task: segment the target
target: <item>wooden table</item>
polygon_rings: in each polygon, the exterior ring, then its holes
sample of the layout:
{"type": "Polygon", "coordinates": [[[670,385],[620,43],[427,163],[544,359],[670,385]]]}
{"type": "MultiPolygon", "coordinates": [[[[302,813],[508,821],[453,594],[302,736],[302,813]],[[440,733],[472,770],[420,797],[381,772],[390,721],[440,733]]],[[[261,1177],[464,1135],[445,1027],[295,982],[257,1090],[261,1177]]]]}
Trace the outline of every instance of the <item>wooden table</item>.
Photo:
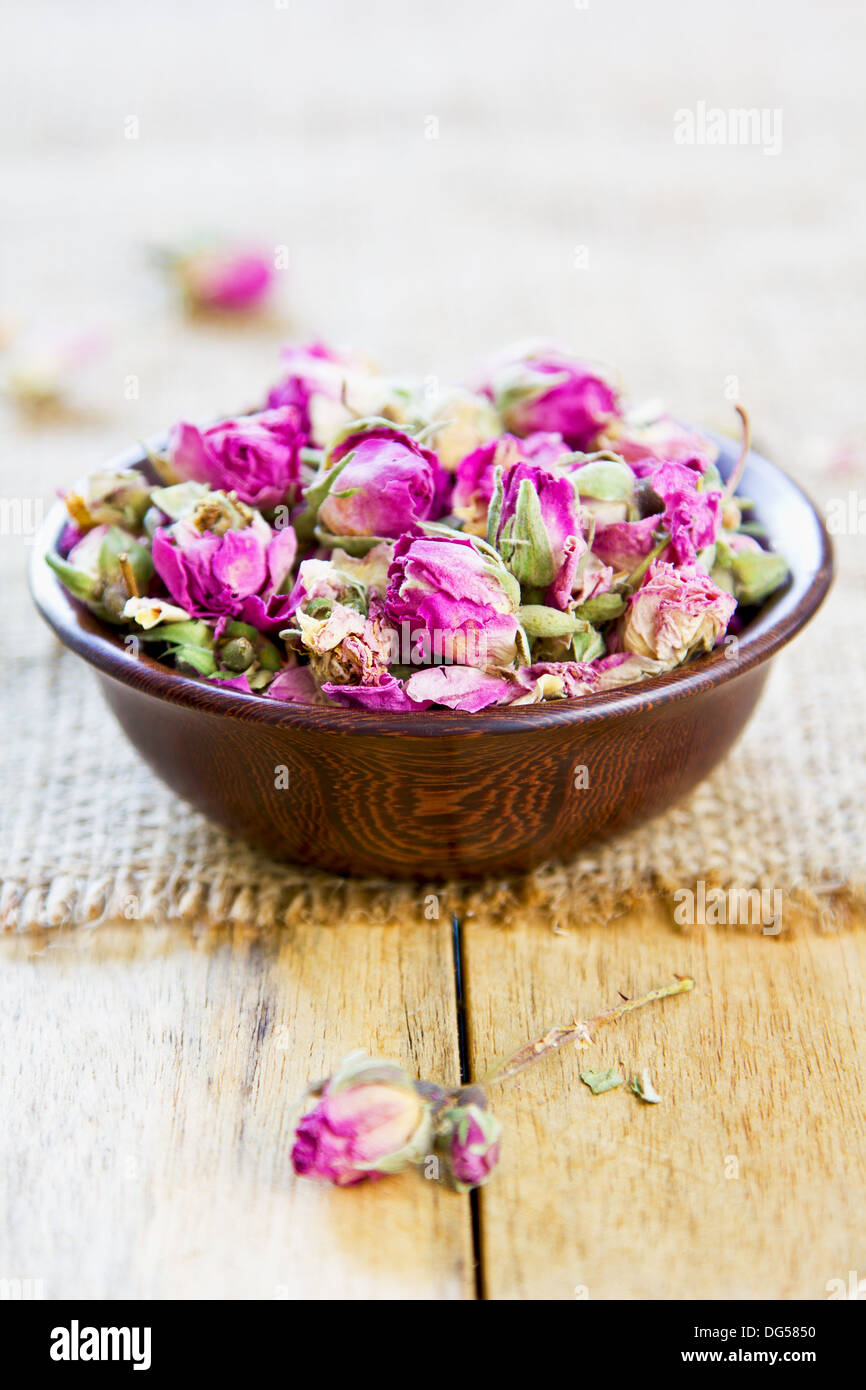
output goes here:
{"type": "Polygon", "coordinates": [[[305,1085],[355,1046],[393,1056],[419,1074],[456,1082],[460,1068],[452,927],[448,919],[396,928],[324,926],[259,936],[226,931],[198,939],[184,930],[127,925],[0,941],[0,1025],[5,1203],[0,1231],[0,1274],[40,1282],[45,1297],[296,1299],[826,1298],[828,1280],[866,1273],[865,923],[843,932],[774,938],[736,929],[706,928],[683,934],[659,910],[569,933],[462,925],[468,1047],[472,1075],[552,1024],[587,1015],[685,971],[696,976],[696,992],[642,1009],[606,1034],[591,1053],[568,1051],[549,1058],[492,1097],[506,1133],[501,1169],[479,1197],[474,1232],[471,1202],[414,1173],[343,1192],[292,1178],[287,1158],[290,1104],[305,1085]],[[578,1078],[582,1066],[649,1067],[664,1103],[652,1107],[621,1090],[594,1097],[578,1078]]]}

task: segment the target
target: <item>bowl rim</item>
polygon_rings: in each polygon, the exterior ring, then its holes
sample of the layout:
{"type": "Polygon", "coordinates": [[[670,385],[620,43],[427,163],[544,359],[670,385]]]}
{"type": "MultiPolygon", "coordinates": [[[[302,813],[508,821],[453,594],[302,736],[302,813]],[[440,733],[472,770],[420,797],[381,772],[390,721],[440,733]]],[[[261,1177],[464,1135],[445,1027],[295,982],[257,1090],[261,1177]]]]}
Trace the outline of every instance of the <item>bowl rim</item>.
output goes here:
{"type": "MultiPolygon", "coordinates": [[[[778,465],[752,449],[746,461],[788,491],[813,523],[820,548],[820,561],[815,571],[793,578],[767,602],[740,636],[735,660],[718,648],[668,673],[608,692],[522,706],[494,706],[476,713],[446,709],[393,712],[325,705],[304,705],[270,700],[264,696],[233,691],[187,677],[142,652],[136,656],[107,625],[69,594],[43,556],[54,547],[68,514],[61,500],[50,509],[35,538],[29,566],[30,591],[40,613],[62,642],[100,672],[153,697],[209,714],[272,727],[369,735],[451,736],[517,732],[593,722],[667,704],[719,687],[767,661],[805,626],[823,602],[833,579],[833,547],[816,507],[801,487],[778,465]]],[[[145,464],[146,454],[143,448],[131,448],[112,458],[104,467],[110,470],[145,464]]],[[[731,441],[715,432],[702,431],[724,449],[731,449],[731,441]]]]}

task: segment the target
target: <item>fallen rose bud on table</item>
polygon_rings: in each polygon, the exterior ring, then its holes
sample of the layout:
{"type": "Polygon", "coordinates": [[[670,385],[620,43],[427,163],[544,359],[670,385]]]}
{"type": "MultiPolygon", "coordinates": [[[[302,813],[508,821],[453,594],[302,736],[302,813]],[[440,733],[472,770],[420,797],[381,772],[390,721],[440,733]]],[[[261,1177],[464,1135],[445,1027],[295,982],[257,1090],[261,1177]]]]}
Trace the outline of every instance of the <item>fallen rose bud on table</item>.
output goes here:
{"type": "Polygon", "coordinates": [[[344,1186],[394,1173],[422,1160],[429,1149],[433,1132],[431,1107],[405,1071],[397,1065],[358,1053],[349,1054],[332,1077],[308,1093],[315,1103],[297,1122],[291,1154],[293,1166],[298,1174],[344,1186]]]}
{"type": "MultiPolygon", "coordinates": [[[[331,1077],[310,1087],[301,1100],[292,1138],[291,1161],[297,1175],[346,1187],[418,1166],[443,1177],[456,1192],[467,1192],[487,1181],[499,1161],[502,1129],[496,1117],[488,1110],[485,1088],[505,1081],[567,1043],[586,1049],[594,1043],[596,1031],[648,1003],[694,989],[693,978],[677,976],[675,982],[620,1004],[588,1020],[579,1020],[552,1030],[520,1050],[489,1074],[483,1083],[450,1088],[413,1078],[398,1064],[367,1056],[362,1050],[348,1055],[331,1077]]],[[[642,1088],[636,1076],[633,1091],[647,1101],[659,1100],[647,1079],[642,1088]]],[[[587,1082],[593,1090],[610,1089],[587,1082]]],[[[602,1075],[586,1072],[581,1079],[602,1075]]]]}
{"type": "Polygon", "coordinates": [[[186,250],[158,253],[158,259],[180,290],[190,310],[208,310],[226,313],[246,313],[261,306],[271,293],[275,278],[274,256],[255,248],[225,244],[209,244],[186,250]]]}

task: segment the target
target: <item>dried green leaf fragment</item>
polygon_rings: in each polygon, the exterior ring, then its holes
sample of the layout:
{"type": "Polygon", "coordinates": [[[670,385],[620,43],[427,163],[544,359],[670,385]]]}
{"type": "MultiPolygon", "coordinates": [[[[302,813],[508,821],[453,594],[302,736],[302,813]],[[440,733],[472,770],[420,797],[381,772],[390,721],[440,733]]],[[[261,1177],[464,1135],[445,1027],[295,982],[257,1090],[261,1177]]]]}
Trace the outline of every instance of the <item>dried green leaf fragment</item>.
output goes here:
{"type": "Polygon", "coordinates": [[[655,1089],[651,1080],[649,1071],[645,1069],[639,1073],[635,1073],[631,1078],[630,1088],[639,1098],[648,1103],[653,1104],[661,1103],[662,1098],[655,1089]]]}
{"type": "Polygon", "coordinates": [[[580,1073],[580,1079],[587,1085],[594,1095],[597,1095],[624,1085],[624,1078],[615,1067],[602,1070],[586,1070],[580,1073]]]}

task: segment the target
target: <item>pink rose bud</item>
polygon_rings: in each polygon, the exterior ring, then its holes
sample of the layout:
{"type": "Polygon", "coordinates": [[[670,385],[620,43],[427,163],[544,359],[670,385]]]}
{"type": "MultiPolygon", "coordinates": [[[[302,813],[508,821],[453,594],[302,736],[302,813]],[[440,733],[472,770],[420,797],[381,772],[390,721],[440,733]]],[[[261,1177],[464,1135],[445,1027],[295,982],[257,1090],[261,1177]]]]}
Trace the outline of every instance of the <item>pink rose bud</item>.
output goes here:
{"type": "Polygon", "coordinates": [[[466,1192],[486,1182],[499,1161],[501,1136],[501,1126],[498,1120],[480,1104],[469,1102],[446,1110],[439,1121],[437,1148],[444,1159],[449,1178],[456,1191],[466,1192]]]}
{"type": "Polygon", "coordinates": [[[431,535],[403,536],[396,543],[385,602],[386,616],[399,632],[406,623],[414,645],[414,659],[420,664],[461,664],[484,668],[505,668],[514,664],[520,632],[517,614],[520,603],[520,587],[494,549],[481,540],[442,529],[431,535]]]}
{"type": "Polygon", "coordinates": [[[188,300],[193,307],[238,312],[248,311],[261,305],[270,292],[275,278],[273,259],[255,250],[233,248],[200,250],[181,257],[176,263],[177,274],[188,300]]]}
{"type": "Polygon", "coordinates": [[[675,667],[697,652],[711,650],[723,636],[736,606],[735,596],[719,588],[704,572],[693,566],[678,569],[673,565],[656,561],[651,566],[642,585],[632,597],[620,622],[619,633],[624,651],[663,663],[667,670],[675,667]]]}
{"type": "Polygon", "coordinates": [[[533,434],[522,440],[513,435],[505,434],[483,444],[462,458],[456,466],[452,506],[453,511],[464,523],[464,529],[475,534],[486,535],[488,509],[494,490],[496,467],[505,467],[520,460],[547,467],[571,452],[559,434],[533,434]]]}
{"type": "Polygon", "coordinates": [[[627,462],[631,465],[636,476],[645,477],[661,462],[696,463],[702,470],[717,459],[718,449],[710,440],[697,431],[687,429],[665,414],[646,426],[634,428],[615,422],[609,432],[609,445],[627,462]]]}
{"type": "Polygon", "coordinates": [[[218,535],[212,530],[201,531],[192,519],[183,518],[168,529],[158,528],[154,534],[152,546],[153,565],[172,599],[190,615],[212,622],[237,618],[264,632],[284,625],[291,611],[289,595],[285,592],[296,556],[297,542],[291,526],[274,532],[257,513],[249,524],[218,535]]]}
{"type": "Polygon", "coordinates": [[[272,388],[267,398],[268,410],[292,404],[299,412],[302,427],[307,443],[324,445],[336,428],[343,425],[352,413],[343,403],[350,378],[356,379],[367,375],[367,369],[361,361],[338,352],[320,341],[304,345],[286,345],[281,354],[285,374],[278,384],[272,388]]]}
{"type": "Polygon", "coordinates": [[[786,581],[789,567],[783,557],[775,552],[765,549],[750,535],[723,534],[718,539],[711,577],[722,587],[733,593],[739,604],[749,606],[761,603],[786,581]]]}
{"type": "Polygon", "coordinates": [[[123,611],[130,594],[127,576],[131,574],[134,587],[140,592],[145,592],[155,570],[150,552],[132,533],[118,526],[102,523],[87,530],[72,545],[65,556],[50,552],[46,554],[46,561],[70,593],[103,619],[115,623],[123,622],[123,611]]]}
{"type": "Polygon", "coordinates": [[[305,439],[299,413],[294,407],[286,407],[219,422],[203,431],[186,422],[176,425],[170,434],[168,454],[170,464],[179,479],[206,482],[212,489],[234,492],[242,502],[259,509],[294,503],[300,495],[302,476],[301,450],[305,439]]]}
{"type": "Polygon", "coordinates": [[[560,597],[558,581],[567,564],[571,581],[582,556],[589,550],[585,537],[586,519],[581,510],[575,485],[569,474],[559,474],[538,465],[519,462],[503,470],[497,483],[490,509],[490,527],[498,549],[508,567],[524,588],[546,590],[555,585],[560,600],[555,606],[564,608],[571,591],[571,582],[567,582],[560,597]]]}
{"type": "Polygon", "coordinates": [[[317,504],[317,523],[320,531],[330,536],[395,538],[426,520],[439,518],[446,511],[450,479],[433,452],[420,445],[412,436],[383,420],[360,420],[340,433],[326,456],[324,471],[312,482],[308,498],[317,504]]]}
{"type": "Polygon", "coordinates": [[[464,522],[464,528],[471,533],[486,536],[488,509],[493,495],[497,467],[510,465],[523,457],[520,446],[521,442],[516,436],[505,434],[480,446],[465,456],[456,466],[452,501],[453,513],[464,522]]]}
{"type": "Polygon", "coordinates": [[[460,710],[475,712],[496,704],[509,703],[523,694],[522,690],[511,678],[490,674],[470,666],[442,665],[416,672],[406,681],[405,690],[408,697],[422,706],[433,703],[460,710]]]}
{"type": "Polygon", "coordinates": [[[81,532],[97,525],[114,524],[138,531],[150,503],[150,484],[141,472],[132,468],[94,473],[83,479],[71,490],[63,495],[70,516],[81,532]]]}
{"type": "Polygon", "coordinates": [[[347,1057],[333,1076],[307,1094],[314,1102],[296,1123],[291,1155],[296,1174],[341,1186],[377,1179],[422,1162],[429,1153],[432,1141],[431,1105],[401,1066],[356,1052],[347,1057]]]}
{"type": "Polygon", "coordinates": [[[667,532],[671,539],[671,549],[678,565],[694,565],[698,552],[714,544],[722,523],[722,499],[720,491],[702,490],[702,473],[684,463],[664,462],[655,467],[648,477],[648,486],[663,506],[663,512],[654,516],[658,528],[667,532]]]}
{"type": "Polygon", "coordinates": [[[494,401],[507,429],[523,437],[536,432],[559,433],[573,450],[587,450],[609,423],[620,415],[615,391],[598,373],[553,346],[511,358],[495,369],[485,389],[494,401]]]}

